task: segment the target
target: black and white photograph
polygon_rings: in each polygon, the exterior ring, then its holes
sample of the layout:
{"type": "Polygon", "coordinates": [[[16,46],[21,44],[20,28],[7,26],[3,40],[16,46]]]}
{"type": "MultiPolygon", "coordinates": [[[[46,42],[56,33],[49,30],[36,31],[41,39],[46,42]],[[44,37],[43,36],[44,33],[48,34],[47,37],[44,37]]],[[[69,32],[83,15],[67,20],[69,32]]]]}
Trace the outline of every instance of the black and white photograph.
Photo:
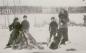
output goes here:
{"type": "Polygon", "coordinates": [[[0,0],[0,53],[86,53],[86,21],[86,0],[0,0]]]}

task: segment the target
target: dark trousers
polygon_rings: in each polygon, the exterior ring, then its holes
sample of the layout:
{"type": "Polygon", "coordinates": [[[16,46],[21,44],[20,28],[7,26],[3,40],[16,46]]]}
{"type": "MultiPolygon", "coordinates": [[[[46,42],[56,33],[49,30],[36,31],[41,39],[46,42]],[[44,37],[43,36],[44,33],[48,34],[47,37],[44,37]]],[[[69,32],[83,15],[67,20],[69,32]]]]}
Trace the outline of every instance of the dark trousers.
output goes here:
{"type": "Polygon", "coordinates": [[[56,35],[56,31],[51,31],[50,34],[50,41],[53,35],[54,37],[56,35]]]}
{"type": "Polygon", "coordinates": [[[68,28],[60,28],[59,31],[59,33],[58,33],[60,40],[63,36],[62,42],[61,40],[61,44],[65,44],[66,41],[68,41],[68,28]]]}

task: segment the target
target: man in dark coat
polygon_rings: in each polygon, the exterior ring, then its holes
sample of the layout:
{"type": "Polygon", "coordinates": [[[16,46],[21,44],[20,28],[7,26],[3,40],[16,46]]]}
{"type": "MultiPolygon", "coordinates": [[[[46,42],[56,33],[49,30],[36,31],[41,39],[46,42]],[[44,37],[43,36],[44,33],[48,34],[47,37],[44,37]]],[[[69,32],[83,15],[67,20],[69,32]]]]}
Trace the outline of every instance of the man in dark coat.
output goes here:
{"type": "Polygon", "coordinates": [[[21,24],[21,29],[25,32],[27,32],[29,30],[30,26],[29,22],[28,22],[26,14],[25,16],[24,14],[23,19],[24,19],[21,24]]]}
{"type": "Polygon", "coordinates": [[[51,21],[51,22],[49,26],[50,35],[50,39],[49,42],[51,40],[52,36],[55,36],[58,30],[58,25],[54,16],[53,18],[52,16],[51,21]]]}
{"type": "Polygon", "coordinates": [[[61,44],[65,44],[66,41],[68,41],[68,21],[69,23],[68,12],[66,10],[62,9],[59,15],[59,31],[58,35],[61,37],[59,38],[63,37],[61,44]]]}
{"type": "Polygon", "coordinates": [[[49,26],[50,36],[49,42],[50,42],[49,48],[52,49],[57,49],[59,45],[60,40],[59,42],[58,37],[58,25],[54,16],[53,18],[52,16],[51,21],[51,22],[49,26]],[[51,41],[52,35],[53,37],[53,41],[51,41]]]}
{"type": "Polygon", "coordinates": [[[26,37],[25,34],[27,34],[29,30],[30,26],[29,22],[28,22],[26,14],[25,16],[24,14],[23,19],[24,19],[21,24],[21,28],[23,36],[22,38],[24,39],[23,42],[24,43],[26,44],[26,48],[28,46],[28,42],[26,37]]]}

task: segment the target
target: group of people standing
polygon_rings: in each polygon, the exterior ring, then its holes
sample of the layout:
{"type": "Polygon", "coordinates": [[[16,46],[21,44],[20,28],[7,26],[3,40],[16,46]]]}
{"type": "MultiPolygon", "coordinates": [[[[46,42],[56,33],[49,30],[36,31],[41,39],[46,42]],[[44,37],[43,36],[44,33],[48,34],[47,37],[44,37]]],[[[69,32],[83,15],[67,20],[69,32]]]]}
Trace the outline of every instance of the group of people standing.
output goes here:
{"type": "Polygon", "coordinates": [[[13,32],[10,34],[10,36],[7,46],[6,44],[6,48],[20,49],[29,48],[29,49],[36,48],[43,49],[41,48],[44,48],[39,45],[38,44],[34,38],[33,38],[29,32],[30,25],[28,19],[27,21],[27,16],[25,14],[23,17],[23,21],[20,23],[18,18],[16,17],[11,25],[9,25],[9,30],[13,32]]]}
{"type": "MultiPolygon", "coordinates": [[[[29,49],[36,48],[43,49],[43,47],[36,42],[36,41],[29,32],[30,25],[28,19],[27,21],[27,17],[25,14],[23,17],[24,20],[20,23],[18,18],[15,18],[12,24],[10,25],[9,26],[9,30],[13,32],[10,34],[10,37],[7,46],[6,44],[6,48],[11,48],[16,49],[14,48],[18,49],[29,48],[29,49]]],[[[67,43],[65,42],[68,41],[68,28],[67,24],[69,20],[68,16],[68,12],[66,10],[62,9],[59,14],[58,16],[59,18],[59,25],[57,22],[54,16],[53,18],[52,16],[51,21],[51,22],[49,26],[50,37],[48,45],[49,44],[50,44],[49,48],[52,49],[56,49],[60,46],[59,45],[67,43]],[[53,36],[53,41],[51,41],[51,39],[53,36]]]]}
{"type": "Polygon", "coordinates": [[[49,42],[51,42],[49,46],[49,48],[54,49],[60,48],[58,47],[61,45],[67,45],[65,44],[69,41],[68,38],[68,21],[69,23],[68,13],[65,9],[61,9],[61,10],[58,16],[59,18],[59,25],[57,22],[54,16],[53,18],[52,16],[51,21],[51,22],[49,26],[50,35],[50,39],[49,42]],[[53,36],[53,41],[51,41],[51,39],[53,36]]]}

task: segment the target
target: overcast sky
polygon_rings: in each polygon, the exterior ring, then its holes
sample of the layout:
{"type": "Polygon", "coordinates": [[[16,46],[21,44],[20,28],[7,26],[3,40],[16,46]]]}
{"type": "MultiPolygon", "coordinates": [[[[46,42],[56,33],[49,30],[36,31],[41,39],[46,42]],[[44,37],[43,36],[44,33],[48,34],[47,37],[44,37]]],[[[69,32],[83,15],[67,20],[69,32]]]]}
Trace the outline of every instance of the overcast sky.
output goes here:
{"type": "Polygon", "coordinates": [[[14,5],[18,6],[18,5],[31,6],[44,6],[45,8],[45,6],[49,7],[54,6],[56,7],[61,6],[79,6],[86,5],[83,3],[86,3],[81,1],[83,0],[0,0],[0,6],[6,5],[10,6],[14,6],[14,5]]]}

